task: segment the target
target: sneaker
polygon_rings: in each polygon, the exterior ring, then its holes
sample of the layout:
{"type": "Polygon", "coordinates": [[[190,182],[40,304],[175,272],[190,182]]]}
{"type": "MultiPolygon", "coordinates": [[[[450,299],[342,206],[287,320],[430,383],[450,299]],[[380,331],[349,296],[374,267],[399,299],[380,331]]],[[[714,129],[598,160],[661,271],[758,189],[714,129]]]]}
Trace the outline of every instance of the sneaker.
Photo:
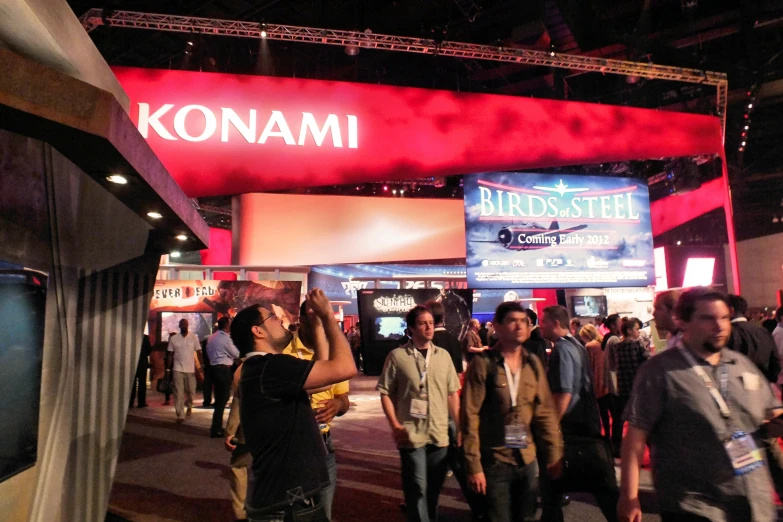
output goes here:
{"type": "Polygon", "coordinates": [[[186,416],[189,417],[192,415],[192,408],[190,407],[188,407],[186,411],[186,416]]]}

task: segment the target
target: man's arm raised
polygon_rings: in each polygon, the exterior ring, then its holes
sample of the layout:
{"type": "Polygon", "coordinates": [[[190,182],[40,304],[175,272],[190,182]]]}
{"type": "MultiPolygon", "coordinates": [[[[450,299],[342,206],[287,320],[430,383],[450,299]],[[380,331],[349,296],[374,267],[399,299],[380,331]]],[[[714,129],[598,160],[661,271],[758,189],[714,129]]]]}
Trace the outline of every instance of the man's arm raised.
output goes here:
{"type": "Polygon", "coordinates": [[[308,307],[321,319],[322,327],[328,342],[329,355],[327,360],[321,360],[315,361],[305,383],[305,389],[312,389],[330,385],[350,379],[356,375],[356,369],[349,343],[340,328],[334,316],[331,304],[322,291],[316,288],[307,294],[308,307]]]}

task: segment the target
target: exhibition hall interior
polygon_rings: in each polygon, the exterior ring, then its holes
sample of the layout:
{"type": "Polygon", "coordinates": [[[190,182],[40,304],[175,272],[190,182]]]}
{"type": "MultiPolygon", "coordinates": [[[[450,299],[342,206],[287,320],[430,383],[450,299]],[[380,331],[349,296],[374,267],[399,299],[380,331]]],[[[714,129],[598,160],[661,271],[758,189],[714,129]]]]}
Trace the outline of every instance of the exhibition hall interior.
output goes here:
{"type": "Polygon", "coordinates": [[[783,520],[783,377],[783,0],[170,0],[0,0],[0,309],[6,324],[0,344],[0,522],[368,521],[393,522],[663,521],[768,522],[783,520]]]}

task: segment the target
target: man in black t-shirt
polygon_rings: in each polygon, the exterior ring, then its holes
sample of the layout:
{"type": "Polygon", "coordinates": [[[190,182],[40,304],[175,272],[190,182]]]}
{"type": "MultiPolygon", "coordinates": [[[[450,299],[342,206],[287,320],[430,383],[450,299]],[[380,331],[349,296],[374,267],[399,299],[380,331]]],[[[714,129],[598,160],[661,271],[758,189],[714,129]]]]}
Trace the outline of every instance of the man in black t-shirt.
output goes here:
{"type": "Polygon", "coordinates": [[[231,338],[245,359],[239,383],[241,402],[241,422],[247,445],[252,455],[253,480],[249,486],[246,510],[250,521],[287,520],[302,517],[318,522],[328,520],[315,494],[329,484],[325,448],[306,392],[353,378],[356,371],[349,345],[334,317],[331,304],[320,289],[314,289],[307,295],[307,315],[314,330],[321,330],[325,335],[315,335],[314,360],[310,361],[281,354],[293,337],[271,311],[256,305],[242,310],[231,323],[231,338]]]}

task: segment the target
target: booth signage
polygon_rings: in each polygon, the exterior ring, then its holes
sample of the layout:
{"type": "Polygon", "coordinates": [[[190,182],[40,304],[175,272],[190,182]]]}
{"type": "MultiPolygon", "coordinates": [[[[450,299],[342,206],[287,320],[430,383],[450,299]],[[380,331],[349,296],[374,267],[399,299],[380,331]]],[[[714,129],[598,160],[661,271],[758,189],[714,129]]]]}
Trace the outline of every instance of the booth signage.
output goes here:
{"type": "Polygon", "coordinates": [[[217,196],[314,186],[337,185],[549,166],[717,153],[722,150],[720,121],[717,117],[593,104],[351,83],[261,76],[115,67],[113,71],[131,100],[130,116],[170,174],[189,197],[217,196]]]}
{"type": "Polygon", "coordinates": [[[465,198],[468,278],[470,286],[478,288],[496,288],[519,287],[523,288],[644,286],[654,284],[654,271],[649,193],[645,182],[634,178],[599,177],[567,175],[489,173],[464,177],[465,198]]]}
{"type": "Polygon", "coordinates": [[[411,295],[394,295],[390,296],[384,296],[374,299],[373,306],[376,311],[383,313],[406,313],[417,304],[415,300],[411,295]]]}

